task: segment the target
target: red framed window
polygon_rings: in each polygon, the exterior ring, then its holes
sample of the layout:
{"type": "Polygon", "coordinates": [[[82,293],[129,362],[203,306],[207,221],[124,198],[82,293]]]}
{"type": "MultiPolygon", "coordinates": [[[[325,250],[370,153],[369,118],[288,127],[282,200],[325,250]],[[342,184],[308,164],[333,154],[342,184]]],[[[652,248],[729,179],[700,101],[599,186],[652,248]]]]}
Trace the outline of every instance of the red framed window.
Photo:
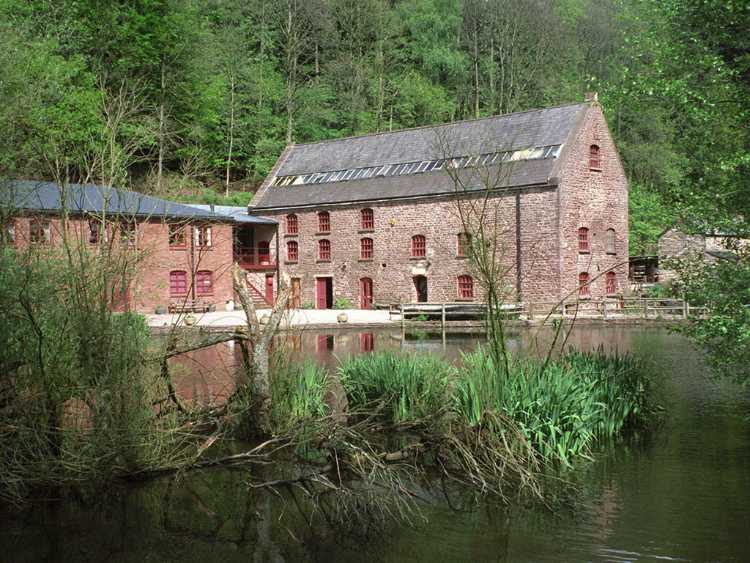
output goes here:
{"type": "Polygon", "coordinates": [[[286,234],[293,235],[298,234],[298,218],[296,214],[290,214],[286,216],[286,234]]]}
{"type": "Polygon", "coordinates": [[[578,228],[578,248],[580,253],[587,253],[590,251],[589,234],[589,229],[585,227],[578,228]]]}
{"type": "Polygon", "coordinates": [[[426,238],[422,235],[416,235],[412,237],[411,244],[411,256],[417,258],[422,258],[426,256],[426,238]]]}
{"type": "Polygon", "coordinates": [[[29,239],[31,243],[45,244],[50,242],[50,225],[49,221],[38,219],[31,219],[29,226],[30,231],[29,234],[29,239]]]}
{"type": "Polygon", "coordinates": [[[331,257],[331,244],[329,240],[323,239],[318,242],[318,259],[321,261],[330,261],[331,257]]]}
{"type": "Polygon", "coordinates": [[[474,299],[474,285],[473,278],[468,275],[462,275],[458,277],[458,297],[461,299],[474,299]]]}
{"type": "Polygon", "coordinates": [[[588,272],[582,272],[578,274],[579,290],[579,297],[589,297],[590,295],[589,275],[588,272]]]}
{"type": "Polygon", "coordinates": [[[197,272],[195,280],[196,288],[196,295],[209,295],[213,294],[213,275],[211,271],[203,270],[197,272]]]}
{"type": "Polygon", "coordinates": [[[330,216],[329,212],[318,212],[318,224],[319,222],[318,228],[319,232],[324,233],[329,233],[331,228],[330,225],[330,216]]]}
{"type": "Polygon", "coordinates": [[[601,170],[601,160],[600,147],[594,144],[590,146],[589,161],[589,168],[592,170],[601,170]]]}
{"type": "Polygon", "coordinates": [[[361,230],[374,230],[374,214],[373,210],[369,208],[361,209],[361,230]]]}
{"type": "Polygon", "coordinates": [[[362,238],[360,242],[360,259],[365,260],[371,260],[373,257],[373,238],[362,238]]]}
{"type": "Polygon", "coordinates": [[[469,255],[470,246],[471,242],[471,235],[468,233],[459,233],[457,236],[457,256],[461,257],[465,257],[469,255]]]}
{"type": "Polygon", "coordinates": [[[616,254],[616,235],[614,229],[611,228],[607,230],[606,239],[606,252],[609,254],[616,254]]]}
{"type": "Polygon", "coordinates": [[[287,241],[287,262],[297,262],[299,253],[298,250],[298,243],[295,241],[287,241]]]}
{"type": "Polygon", "coordinates": [[[169,245],[170,249],[185,248],[186,246],[185,226],[180,224],[169,224],[168,228],[169,232],[169,245]]]}
{"type": "Polygon", "coordinates": [[[212,247],[212,229],[210,225],[202,225],[195,227],[195,243],[198,248],[206,249],[212,247]]]}
{"type": "Polygon", "coordinates": [[[605,280],[606,294],[609,295],[615,294],[617,291],[617,281],[615,272],[610,271],[606,273],[605,280]]]}
{"type": "Polygon", "coordinates": [[[180,271],[171,271],[169,275],[170,289],[170,295],[174,297],[186,296],[188,292],[188,279],[186,271],[178,270],[180,271]]]}

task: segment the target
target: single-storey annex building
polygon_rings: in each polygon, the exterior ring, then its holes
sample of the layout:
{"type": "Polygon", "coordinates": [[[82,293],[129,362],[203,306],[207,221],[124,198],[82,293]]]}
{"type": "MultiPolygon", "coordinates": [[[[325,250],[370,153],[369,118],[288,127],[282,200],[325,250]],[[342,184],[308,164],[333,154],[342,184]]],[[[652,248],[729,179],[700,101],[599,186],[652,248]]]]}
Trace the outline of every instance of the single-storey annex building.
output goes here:
{"type": "Polygon", "coordinates": [[[490,217],[496,228],[497,259],[508,265],[503,280],[511,299],[520,302],[548,302],[566,298],[600,298],[621,294],[626,287],[628,263],[628,182],[600,105],[592,95],[587,102],[434,126],[287,146],[249,206],[249,214],[275,218],[279,223],[280,276],[292,287],[292,305],[331,308],[337,299],[345,299],[358,307],[369,308],[375,303],[482,301],[481,286],[464,249],[471,236],[464,215],[474,201],[487,201],[490,217]]]}

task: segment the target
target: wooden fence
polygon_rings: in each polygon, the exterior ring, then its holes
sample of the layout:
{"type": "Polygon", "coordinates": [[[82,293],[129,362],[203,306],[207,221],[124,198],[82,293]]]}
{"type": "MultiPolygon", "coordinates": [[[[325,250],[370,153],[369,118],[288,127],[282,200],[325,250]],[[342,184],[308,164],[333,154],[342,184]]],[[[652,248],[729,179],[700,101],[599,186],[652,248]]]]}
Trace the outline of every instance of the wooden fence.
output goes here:
{"type": "MultiPolygon", "coordinates": [[[[501,311],[509,319],[527,320],[532,321],[547,318],[572,318],[613,320],[617,319],[676,320],[706,317],[708,308],[695,306],[681,299],[643,298],[618,298],[616,299],[586,300],[559,302],[513,303],[503,305],[501,311]]],[[[392,319],[396,314],[403,324],[409,321],[440,321],[442,325],[449,321],[470,320],[477,320],[485,318],[487,313],[487,305],[483,303],[448,302],[444,303],[419,303],[387,305],[392,319]]]]}

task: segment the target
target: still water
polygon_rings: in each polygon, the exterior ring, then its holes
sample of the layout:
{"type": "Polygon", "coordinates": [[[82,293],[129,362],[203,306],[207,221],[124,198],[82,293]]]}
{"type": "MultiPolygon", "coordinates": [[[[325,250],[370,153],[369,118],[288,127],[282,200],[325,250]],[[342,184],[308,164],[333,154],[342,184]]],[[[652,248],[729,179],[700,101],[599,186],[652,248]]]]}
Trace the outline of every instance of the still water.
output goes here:
{"type": "MultiPolygon", "coordinates": [[[[581,489],[578,505],[553,512],[540,508],[450,507],[438,500],[423,508],[427,523],[397,527],[368,540],[352,539],[323,525],[320,515],[306,513],[294,499],[247,492],[248,470],[196,472],[178,481],[165,479],[138,486],[116,487],[105,498],[70,501],[33,509],[18,515],[0,515],[0,562],[53,561],[109,562],[162,561],[530,561],[750,561],[750,397],[735,385],[710,380],[698,354],[685,339],[661,329],[578,327],[569,342],[580,350],[602,346],[639,355],[650,361],[667,414],[665,422],[647,438],[606,448],[576,473],[581,489]]],[[[409,350],[437,354],[453,359],[482,340],[476,335],[449,336],[447,342],[420,333],[403,340],[399,331],[307,333],[287,337],[292,354],[333,365],[341,356],[385,349],[409,350]]],[[[231,373],[237,354],[229,345],[180,360],[181,394],[202,403],[231,390],[231,373]]],[[[522,351],[533,345],[529,333],[518,333],[511,344],[522,351]]]]}

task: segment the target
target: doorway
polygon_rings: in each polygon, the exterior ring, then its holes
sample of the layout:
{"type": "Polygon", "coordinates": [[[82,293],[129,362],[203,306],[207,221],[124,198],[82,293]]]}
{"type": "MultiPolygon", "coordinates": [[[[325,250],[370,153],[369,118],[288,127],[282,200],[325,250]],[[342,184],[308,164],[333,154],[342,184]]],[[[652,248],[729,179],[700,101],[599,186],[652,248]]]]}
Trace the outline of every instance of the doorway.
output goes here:
{"type": "Polygon", "coordinates": [[[360,309],[371,309],[373,304],[373,283],[371,278],[361,278],[360,281],[360,309]]]}
{"type": "Polygon", "coordinates": [[[300,278],[291,278],[291,292],[290,307],[296,309],[301,308],[301,287],[300,278]]]}
{"type": "Polygon", "coordinates": [[[274,274],[266,274],[265,281],[265,299],[268,304],[273,306],[274,300],[274,274]]]}
{"type": "Polygon", "coordinates": [[[320,278],[316,278],[316,309],[331,309],[333,306],[333,286],[331,277],[324,277],[320,278]]]}
{"type": "Polygon", "coordinates": [[[426,303],[428,300],[428,288],[427,279],[424,275],[413,276],[413,281],[417,297],[417,302],[422,303],[426,303]]]}

